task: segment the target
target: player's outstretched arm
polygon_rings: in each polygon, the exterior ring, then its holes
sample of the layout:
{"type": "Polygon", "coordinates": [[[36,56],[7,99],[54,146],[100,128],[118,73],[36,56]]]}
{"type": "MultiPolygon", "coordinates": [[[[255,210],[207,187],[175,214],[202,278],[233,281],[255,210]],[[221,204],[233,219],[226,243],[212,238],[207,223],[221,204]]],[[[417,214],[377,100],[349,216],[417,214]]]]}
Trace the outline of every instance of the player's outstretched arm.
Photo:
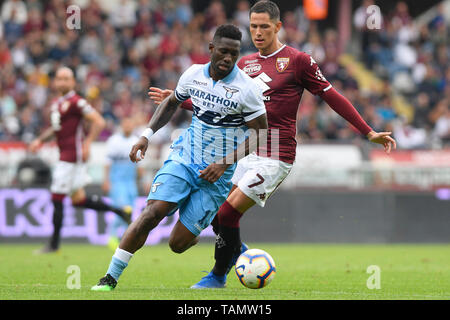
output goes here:
{"type": "MultiPolygon", "coordinates": [[[[163,89],[165,90],[155,87],[150,87],[149,90],[148,95],[151,100],[157,105],[158,105],[173,92],[173,90],[167,89],[163,89]]],[[[191,98],[187,100],[182,102],[181,107],[182,108],[191,111],[193,111],[192,103],[191,98]]]]}
{"type": "Polygon", "coordinates": [[[229,154],[219,162],[210,164],[206,169],[200,171],[200,178],[204,179],[211,183],[216,182],[222,175],[229,166],[256,150],[258,146],[265,143],[267,139],[267,130],[268,126],[266,114],[264,114],[246,123],[247,126],[250,130],[250,134],[248,138],[236,148],[234,152],[229,154]]]}
{"type": "Polygon", "coordinates": [[[387,153],[390,153],[391,149],[396,149],[396,143],[394,139],[390,136],[391,132],[382,132],[378,133],[372,130],[368,124],[363,120],[361,116],[348,99],[339,93],[333,88],[321,94],[322,99],[336,112],[345,119],[349,122],[355,127],[372,142],[383,145],[387,153]]]}
{"type": "Polygon", "coordinates": [[[35,154],[42,144],[54,138],[54,131],[52,127],[50,127],[47,129],[40,135],[29,144],[28,149],[35,154]]]}
{"type": "Polygon", "coordinates": [[[145,158],[145,153],[148,147],[148,140],[152,134],[156,132],[161,128],[168,123],[179,106],[180,106],[181,102],[176,99],[174,92],[172,92],[169,96],[162,101],[159,105],[151,119],[144,134],[140,138],[137,143],[133,145],[129,155],[131,162],[137,162],[145,158]],[[138,156],[138,151],[141,153],[138,156]]]}

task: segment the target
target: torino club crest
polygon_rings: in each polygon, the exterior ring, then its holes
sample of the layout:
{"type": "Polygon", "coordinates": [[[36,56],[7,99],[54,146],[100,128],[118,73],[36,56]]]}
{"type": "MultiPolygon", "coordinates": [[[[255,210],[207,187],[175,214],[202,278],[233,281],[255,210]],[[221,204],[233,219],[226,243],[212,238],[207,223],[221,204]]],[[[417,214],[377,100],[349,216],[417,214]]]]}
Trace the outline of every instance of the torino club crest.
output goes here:
{"type": "Polygon", "coordinates": [[[286,58],[277,58],[276,63],[276,67],[278,72],[282,72],[286,69],[289,64],[290,58],[288,57],[286,58]]]}

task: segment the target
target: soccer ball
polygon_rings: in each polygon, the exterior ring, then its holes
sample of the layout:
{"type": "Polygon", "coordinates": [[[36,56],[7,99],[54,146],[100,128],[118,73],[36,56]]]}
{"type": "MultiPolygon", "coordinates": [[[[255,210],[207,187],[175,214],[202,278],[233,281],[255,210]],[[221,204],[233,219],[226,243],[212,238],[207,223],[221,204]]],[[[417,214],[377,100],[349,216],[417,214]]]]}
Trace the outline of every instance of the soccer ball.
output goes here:
{"type": "Polygon", "coordinates": [[[274,260],[267,252],[259,249],[249,249],[240,255],[235,264],[235,272],[240,282],[247,288],[256,289],[262,288],[268,285],[274,278],[276,271],[274,260]]]}

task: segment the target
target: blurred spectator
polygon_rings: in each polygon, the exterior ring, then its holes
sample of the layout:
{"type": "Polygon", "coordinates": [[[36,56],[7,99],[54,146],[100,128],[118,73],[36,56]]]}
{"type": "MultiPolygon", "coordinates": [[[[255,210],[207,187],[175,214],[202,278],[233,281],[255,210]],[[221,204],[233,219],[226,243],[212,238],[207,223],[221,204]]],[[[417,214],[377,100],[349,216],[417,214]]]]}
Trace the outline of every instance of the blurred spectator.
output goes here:
{"type": "Polygon", "coordinates": [[[383,27],[375,32],[368,30],[365,25],[367,6],[375,4],[374,0],[364,0],[361,6],[354,13],[354,24],[361,37],[361,56],[366,66],[391,84],[392,89],[404,95],[414,107],[414,114],[410,123],[400,115],[392,115],[386,119],[386,103],[376,105],[377,112],[383,119],[385,125],[394,127],[394,134],[398,141],[398,146],[406,148],[429,147],[433,145],[429,138],[433,136],[442,142],[442,146],[448,146],[448,141],[444,138],[446,134],[440,135],[436,134],[437,119],[445,119],[445,103],[449,101],[444,99],[445,93],[450,91],[448,87],[450,76],[449,68],[450,44],[448,40],[449,20],[445,15],[445,10],[443,2],[437,5],[435,13],[427,23],[418,25],[409,13],[408,3],[401,1],[397,2],[394,9],[386,14],[387,18],[383,19],[383,27]]]}
{"type": "MultiPolygon", "coordinates": [[[[192,11],[192,0],[119,0],[110,2],[95,0],[82,1],[82,30],[68,30],[65,25],[66,7],[71,1],[49,0],[6,0],[0,9],[0,140],[30,140],[48,126],[49,104],[55,93],[48,79],[58,66],[66,65],[74,69],[78,83],[77,90],[86,95],[90,102],[107,120],[107,126],[99,140],[106,140],[122,117],[131,115],[144,127],[157,107],[145,96],[149,85],[174,89],[181,73],[194,63],[207,63],[210,58],[207,45],[218,25],[228,21],[237,25],[243,34],[241,55],[256,51],[249,36],[249,8],[254,1],[238,0],[233,12],[226,1],[212,0],[199,12],[192,11]]],[[[282,12],[283,26],[278,35],[284,43],[309,53],[320,65],[324,75],[336,89],[348,98],[373,128],[378,131],[393,130],[401,148],[430,147],[430,138],[439,140],[443,147],[448,146],[448,102],[450,98],[450,51],[448,18],[442,4],[427,23],[419,26],[409,13],[408,4],[399,1],[391,12],[385,12],[380,30],[367,29],[367,7],[378,3],[373,0],[363,0],[353,16],[357,45],[361,50],[361,60],[385,82],[381,92],[361,92],[351,70],[343,67],[339,62],[337,30],[320,28],[320,23],[306,20],[301,6],[282,12]],[[415,109],[410,123],[394,107],[393,92],[402,93],[415,109]]],[[[328,139],[348,142],[363,138],[319,98],[305,92],[298,113],[298,139],[318,142],[328,139]]],[[[191,113],[180,110],[160,135],[160,142],[165,143],[173,130],[188,125],[191,113]]]]}
{"type": "Polygon", "coordinates": [[[239,0],[236,6],[236,10],[233,17],[237,24],[238,25],[243,27],[248,28],[250,24],[249,19],[249,13],[250,5],[248,1],[246,0],[239,0]]]}
{"type": "Polygon", "coordinates": [[[1,18],[4,25],[4,31],[6,40],[10,43],[13,43],[23,35],[23,27],[27,20],[27,10],[26,6],[24,2],[20,0],[8,0],[3,3],[1,10],[1,18]]]}
{"type": "Polygon", "coordinates": [[[442,112],[437,119],[434,127],[433,134],[439,138],[442,142],[446,143],[450,142],[450,116],[449,101],[444,101],[446,102],[442,102],[443,109],[442,112]]]}
{"type": "Polygon", "coordinates": [[[135,1],[127,0],[120,0],[118,5],[114,8],[110,14],[110,21],[113,26],[118,29],[125,27],[133,27],[136,23],[136,10],[135,1]]]}
{"type": "Polygon", "coordinates": [[[4,32],[3,31],[3,23],[0,15],[0,41],[2,41],[4,32]]]}
{"type": "Polygon", "coordinates": [[[191,7],[191,0],[180,0],[176,7],[175,13],[176,19],[176,20],[180,22],[184,25],[187,25],[191,20],[193,16],[193,11],[191,7]]]}

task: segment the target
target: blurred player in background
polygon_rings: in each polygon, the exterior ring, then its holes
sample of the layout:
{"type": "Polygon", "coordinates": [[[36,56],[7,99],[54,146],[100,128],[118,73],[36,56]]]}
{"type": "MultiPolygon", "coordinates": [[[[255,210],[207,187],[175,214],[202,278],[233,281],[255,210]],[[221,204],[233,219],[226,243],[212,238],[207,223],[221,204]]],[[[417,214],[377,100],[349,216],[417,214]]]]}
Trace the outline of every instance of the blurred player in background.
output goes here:
{"type": "MultiPolygon", "coordinates": [[[[127,208],[131,211],[138,194],[138,185],[143,172],[143,168],[130,161],[129,156],[129,152],[134,144],[138,141],[138,137],[133,134],[134,124],[132,118],[124,118],[121,122],[121,130],[113,135],[108,139],[106,144],[107,152],[107,162],[105,166],[104,181],[102,188],[104,192],[109,194],[108,195],[116,207],[127,208]]],[[[119,246],[119,239],[128,226],[128,222],[119,216],[115,216],[109,228],[109,238],[108,245],[113,251],[119,246]]]]}
{"type": "MultiPolygon", "coordinates": [[[[273,1],[259,1],[250,10],[250,31],[253,43],[259,52],[242,57],[237,65],[258,83],[264,93],[269,129],[267,149],[261,150],[240,160],[232,180],[234,185],[228,197],[219,210],[212,224],[217,237],[215,247],[215,264],[211,272],[191,288],[225,288],[226,277],[240,253],[246,250],[247,246],[241,242],[239,222],[242,216],[248,209],[257,204],[263,207],[268,199],[290,172],[296,155],[296,123],[297,111],[304,88],[322,98],[332,109],[349,122],[372,142],[383,145],[387,153],[396,146],[395,140],[390,136],[391,132],[375,132],[362,118],[350,102],[333,88],[323,75],[315,60],[309,55],[281,43],[277,35],[282,26],[279,8],[273,1]],[[279,149],[271,154],[271,136],[279,134],[279,149]]],[[[150,88],[149,95],[157,104],[172,91],[158,88],[150,88]]],[[[187,109],[192,108],[185,103],[181,106],[187,109]]]]}
{"type": "Polygon", "coordinates": [[[73,206],[93,209],[101,211],[112,211],[126,220],[130,222],[131,211],[125,208],[124,210],[110,206],[103,201],[100,196],[86,194],[84,187],[89,181],[85,162],[89,159],[91,143],[95,140],[104,127],[105,122],[102,116],[83,98],[77,94],[74,90],[76,84],[73,71],[66,67],[61,67],[56,72],[54,81],[55,87],[60,96],[51,104],[51,126],[38,137],[30,143],[29,148],[31,152],[36,152],[43,143],[55,138],[57,143],[60,156],[53,173],[51,189],[51,194],[53,206],[53,234],[47,246],[35,252],[38,253],[48,253],[57,251],[60,244],[60,234],[63,222],[63,200],[66,195],[70,195],[73,206]],[[83,120],[87,120],[90,125],[89,133],[84,137],[83,120]]]}

